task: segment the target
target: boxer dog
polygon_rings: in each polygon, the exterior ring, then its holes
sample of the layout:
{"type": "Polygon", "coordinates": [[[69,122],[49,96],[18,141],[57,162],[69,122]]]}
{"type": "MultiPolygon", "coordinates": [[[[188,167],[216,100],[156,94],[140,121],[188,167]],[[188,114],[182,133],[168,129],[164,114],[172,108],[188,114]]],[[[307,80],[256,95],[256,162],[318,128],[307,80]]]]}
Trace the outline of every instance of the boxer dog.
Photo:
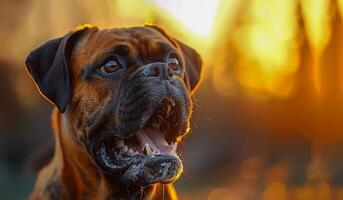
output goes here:
{"type": "Polygon", "coordinates": [[[202,62],[198,52],[169,35],[159,27],[146,25],[142,27],[103,29],[88,25],[79,28],[62,37],[48,41],[30,53],[26,61],[26,67],[40,92],[45,98],[56,106],[52,114],[52,119],[55,141],[54,155],[50,163],[41,170],[30,198],[39,200],[44,199],[56,200],[61,199],[94,199],[98,200],[117,199],[176,199],[177,195],[172,185],[182,173],[182,163],[176,152],[177,145],[189,131],[192,103],[191,98],[199,83],[202,73],[202,62]]]}

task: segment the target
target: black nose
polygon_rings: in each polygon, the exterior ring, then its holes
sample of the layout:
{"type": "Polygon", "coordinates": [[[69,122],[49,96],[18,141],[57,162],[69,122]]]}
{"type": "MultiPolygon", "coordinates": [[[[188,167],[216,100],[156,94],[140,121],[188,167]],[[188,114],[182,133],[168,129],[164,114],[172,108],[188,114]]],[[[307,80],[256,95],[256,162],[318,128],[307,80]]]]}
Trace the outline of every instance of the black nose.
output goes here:
{"type": "Polygon", "coordinates": [[[147,65],[144,70],[143,73],[145,77],[158,77],[164,80],[168,80],[174,78],[175,74],[175,72],[171,69],[170,69],[166,63],[152,63],[148,65],[147,65]]]}

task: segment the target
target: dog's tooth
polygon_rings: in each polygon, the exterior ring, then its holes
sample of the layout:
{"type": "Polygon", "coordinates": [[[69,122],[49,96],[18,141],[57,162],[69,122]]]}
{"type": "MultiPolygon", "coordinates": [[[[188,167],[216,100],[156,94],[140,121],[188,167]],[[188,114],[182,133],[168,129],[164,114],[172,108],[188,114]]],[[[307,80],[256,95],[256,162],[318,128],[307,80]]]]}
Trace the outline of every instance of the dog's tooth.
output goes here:
{"type": "Polygon", "coordinates": [[[128,146],[125,145],[123,149],[123,151],[124,153],[128,151],[128,146]]]}
{"type": "Polygon", "coordinates": [[[152,151],[149,144],[147,143],[145,143],[143,152],[147,155],[148,155],[148,156],[152,154],[152,151]]]}
{"type": "Polygon", "coordinates": [[[134,152],[132,148],[130,148],[128,152],[129,155],[132,155],[134,152]]]}
{"type": "Polygon", "coordinates": [[[174,152],[175,153],[177,149],[177,143],[174,143],[172,146],[172,152],[174,152]]]}
{"type": "Polygon", "coordinates": [[[122,147],[126,144],[124,144],[124,141],[125,140],[121,139],[117,141],[116,146],[118,147],[122,147]]]}

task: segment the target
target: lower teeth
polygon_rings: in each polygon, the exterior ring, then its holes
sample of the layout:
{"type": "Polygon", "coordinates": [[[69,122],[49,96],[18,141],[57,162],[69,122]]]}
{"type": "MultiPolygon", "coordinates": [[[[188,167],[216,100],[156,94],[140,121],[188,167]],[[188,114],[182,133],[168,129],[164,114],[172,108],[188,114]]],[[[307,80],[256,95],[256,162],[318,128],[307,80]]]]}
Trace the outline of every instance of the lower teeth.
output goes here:
{"type": "Polygon", "coordinates": [[[143,148],[143,153],[147,155],[151,155],[152,153],[152,151],[149,144],[147,143],[146,142],[143,148]]]}

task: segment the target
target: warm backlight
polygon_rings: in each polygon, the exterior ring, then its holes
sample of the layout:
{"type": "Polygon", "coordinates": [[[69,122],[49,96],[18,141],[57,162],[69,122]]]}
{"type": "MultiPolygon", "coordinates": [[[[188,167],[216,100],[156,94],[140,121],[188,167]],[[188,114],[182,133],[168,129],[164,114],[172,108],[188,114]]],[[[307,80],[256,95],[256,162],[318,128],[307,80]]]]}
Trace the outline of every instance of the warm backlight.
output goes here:
{"type": "Polygon", "coordinates": [[[188,30],[197,34],[200,36],[207,36],[211,33],[217,12],[216,12],[218,8],[219,4],[219,0],[188,0],[186,1],[182,0],[164,1],[154,0],[154,3],[158,5],[163,9],[170,13],[174,17],[182,23],[188,30]]]}

